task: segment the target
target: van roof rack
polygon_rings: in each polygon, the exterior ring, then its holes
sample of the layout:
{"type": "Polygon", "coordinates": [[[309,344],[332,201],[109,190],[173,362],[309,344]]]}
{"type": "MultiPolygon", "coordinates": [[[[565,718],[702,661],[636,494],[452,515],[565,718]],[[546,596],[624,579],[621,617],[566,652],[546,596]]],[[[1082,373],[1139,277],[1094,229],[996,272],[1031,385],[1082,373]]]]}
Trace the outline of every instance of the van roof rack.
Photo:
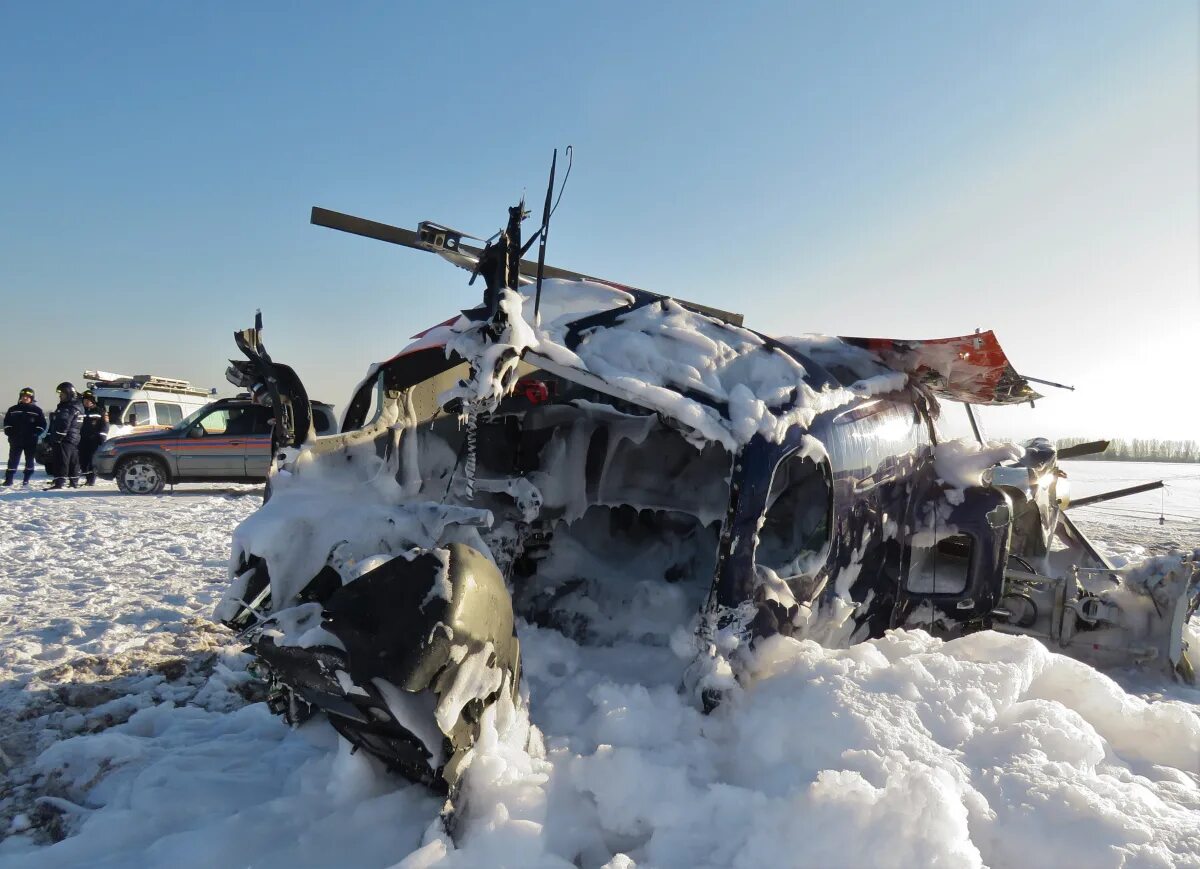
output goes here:
{"type": "Polygon", "coordinates": [[[91,388],[141,389],[162,392],[198,396],[209,396],[209,391],[192,385],[189,381],[152,374],[139,374],[133,375],[119,374],[98,370],[84,370],[83,376],[91,388]]]}

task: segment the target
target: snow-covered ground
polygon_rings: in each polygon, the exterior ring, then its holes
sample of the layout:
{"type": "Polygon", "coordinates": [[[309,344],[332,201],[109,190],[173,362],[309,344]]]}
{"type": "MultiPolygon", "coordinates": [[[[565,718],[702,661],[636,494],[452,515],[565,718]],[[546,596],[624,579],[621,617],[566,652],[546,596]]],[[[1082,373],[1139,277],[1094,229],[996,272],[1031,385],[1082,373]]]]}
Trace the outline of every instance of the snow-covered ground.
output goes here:
{"type": "Polygon", "coordinates": [[[1140,554],[1160,554],[1172,548],[1189,549],[1196,547],[1200,541],[1200,464],[1076,461],[1064,461],[1061,466],[1070,474],[1072,497],[1080,497],[1132,487],[1144,483],[1163,480],[1166,484],[1164,488],[1072,510],[1071,516],[1096,540],[1104,543],[1110,552],[1128,557],[1140,554]]]}
{"type": "MultiPolygon", "coordinates": [[[[675,691],[684,665],[666,636],[633,638],[604,648],[581,647],[556,632],[520,625],[531,719],[544,737],[544,751],[525,752],[501,740],[485,744],[472,766],[469,796],[453,844],[439,832],[440,800],[349,752],[319,719],[293,731],[267,712],[236,642],[206,619],[224,587],[230,531],[259,505],[259,489],[188,486],[156,498],[123,497],[105,483],[93,490],[5,493],[0,504],[0,867],[597,866],[1200,866],[1200,692],[1146,671],[1100,673],[1023,638],[983,633],[945,644],[919,632],[901,632],[842,651],[779,639],[759,656],[760,679],[705,717],[675,691]]],[[[1200,545],[1200,466],[1067,462],[1077,496],[1168,476],[1170,489],[1073,513],[1115,557],[1200,545]]],[[[645,612],[676,603],[647,596],[645,612]]]]}

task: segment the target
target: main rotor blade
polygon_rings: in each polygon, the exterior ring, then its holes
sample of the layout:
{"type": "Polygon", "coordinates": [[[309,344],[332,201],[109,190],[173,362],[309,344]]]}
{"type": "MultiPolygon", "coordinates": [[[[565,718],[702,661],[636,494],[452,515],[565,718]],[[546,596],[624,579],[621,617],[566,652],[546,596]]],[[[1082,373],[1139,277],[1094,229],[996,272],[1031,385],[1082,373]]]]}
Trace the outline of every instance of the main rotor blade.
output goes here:
{"type": "Polygon", "coordinates": [[[456,251],[438,247],[422,240],[418,232],[314,206],[311,213],[311,223],[317,225],[418,250],[436,253],[457,266],[474,272],[481,250],[469,245],[458,245],[456,251]]]}
{"type": "MultiPolygon", "coordinates": [[[[314,206],[311,213],[312,224],[436,254],[459,267],[474,272],[482,249],[462,243],[455,245],[454,249],[439,247],[422,240],[418,232],[314,206]]],[[[610,280],[548,265],[542,269],[546,278],[578,281],[583,280],[607,284],[618,288],[665,298],[662,294],[654,293],[610,280]]],[[[736,326],[742,326],[743,315],[676,298],[681,306],[705,315],[714,317],[736,326]]],[[[538,262],[521,259],[519,266],[520,283],[527,284],[536,281],[538,262]]]]}
{"type": "Polygon", "coordinates": [[[423,248],[416,233],[410,230],[314,206],[311,213],[311,223],[383,241],[419,249],[423,248]]]}

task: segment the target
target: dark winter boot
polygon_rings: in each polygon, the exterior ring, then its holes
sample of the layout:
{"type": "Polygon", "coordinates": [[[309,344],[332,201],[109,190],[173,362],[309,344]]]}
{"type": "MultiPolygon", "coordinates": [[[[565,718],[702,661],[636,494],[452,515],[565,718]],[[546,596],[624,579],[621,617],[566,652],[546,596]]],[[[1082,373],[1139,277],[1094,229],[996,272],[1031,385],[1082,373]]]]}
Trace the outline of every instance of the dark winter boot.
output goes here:
{"type": "Polygon", "coordinates": [[[13,484],[14,472],[7,472],[2,485],[5,487],[11,487],[13,484]]]}
{"type": "Polygon", "coordinates": [[[71,477],[69,480],[69,487],[73,489],[79,487],[79,477],[71,477]]]}
{"type": "Polygon", "coordinates": [[[28,471],[24,474],[22,486],[28,488],[29,484],[34,472],[32,471],[28,471]]]}
{"type": "Polygon", "coordinates": [[[96,481],[96,473],[88,473],[86,476],[86,486],[91,487],[95,485],[96,481]]]}
{"type": "Polygon", "coordinates": [[[65,485],[65,478],[55,478],[53,482],[45,488],[48,490],[56,490],[63,489],[65,485]]]}

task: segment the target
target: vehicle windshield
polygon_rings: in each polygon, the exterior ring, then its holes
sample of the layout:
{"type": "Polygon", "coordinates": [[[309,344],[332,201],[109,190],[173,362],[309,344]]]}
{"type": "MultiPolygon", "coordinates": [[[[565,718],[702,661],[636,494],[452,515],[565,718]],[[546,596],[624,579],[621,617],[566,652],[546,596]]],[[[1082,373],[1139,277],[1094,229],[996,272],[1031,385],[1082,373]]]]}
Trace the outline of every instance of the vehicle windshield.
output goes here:
{"type": "Polygon", "coordinates": [[[121,424],[124,419],[124,412],[130,400],[127,398],[116,398],[105,396],[98,396],[97,401],[98,405],[105,409],[111,424],[121,424]]]}
{"type": "Polygon", "coordinates": [[[185,430],[189,428],[211,409],[211,405],[207,405],[194,411],[173,427],[174,429],[185,430]]]}

